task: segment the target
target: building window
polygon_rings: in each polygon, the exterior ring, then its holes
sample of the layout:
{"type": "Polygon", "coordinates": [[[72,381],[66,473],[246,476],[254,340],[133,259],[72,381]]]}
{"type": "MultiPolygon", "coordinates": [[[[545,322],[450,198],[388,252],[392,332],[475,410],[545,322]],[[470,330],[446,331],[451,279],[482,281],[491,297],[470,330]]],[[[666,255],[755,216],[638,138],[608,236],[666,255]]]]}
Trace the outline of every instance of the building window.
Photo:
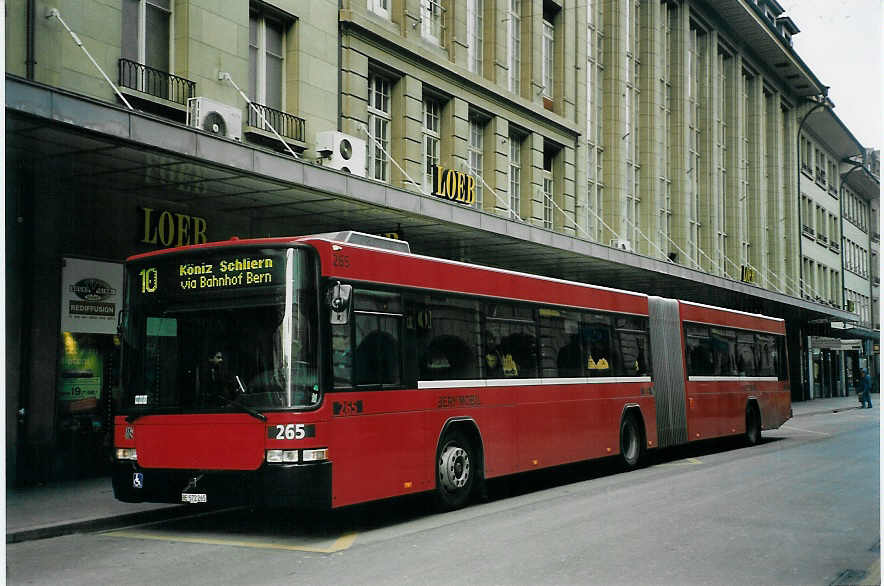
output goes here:
{"type": "Polygon", "coordinates": [[[604,191],[603,166],[603,85],[604,74],[603,55],[604,35],[602,23],[603,11],[601,0],[587,0],[587,65],[586,70],[587,102],[586,106],[587,118],[586,134],[587,140],[587,191],[586,224],[588,237],[595,241],[602,241],[604,237],[604,224],[602,219],[604,191]]]}
{"type": "Polygon", "coordinates": [[[689,108],[688,153],[688,183],[689,193],[688,224],[689,228],[687,252],[693,262],[699,264],[700,256],[700,185],[701,164],[700,151],[700,99],[699,92],[701,85],[702,65],[705,36],[702,31],[692,27],[690,31],[689,42],[687,91],[689,108]]]}
{"type": "Polygon", "coordinates": [[[727,53],[719,50],[718,59],[719,89],[718,87],[719,100],[717,112],[718,133],[717,140],[717,191],[716,220],[718,233],[716,254],[718,270],[722,275],[727,273],[727,261],[728,233],[727,210],[728,180],[727,176],[728,152],[728,118],[730,103],[728,92],[728,72],[732,61],[727,53]]]}
{"type": "Polygon", "coordinates": [[[484,47],[483,40],[483,26],[484,0],[468,0],[467,7],[467,33],[468,55],[468,67],[471,72],[481,75],[483,71],[483,53],[484,47]]]}
{"type": "Polygon", "coordinates": [[[484,122],[474,117],[470,117],[470,133],[468,149],[469,163],[470,173],[476,178],[475,187],[475,192],[476,198],[474,206],[482,210],[483,200],[483,184],[482,180],[483,170],[483,147],[484,122]]]}
{"type": "Polygon", "coordinates": [[[389,169],[390,127],[391,120],[390,109],[390,97],[391,81],[374,73],[369,72],[368,101],[368,126],[371,136],[367,146],[367,177],[381,181],[388,182],[390,177],[389,169]]]}
{"type": "Polygon", "coordinates": [[[626,176],[625,180],[626,194],[626,222],[625,232],[632,243],[638,242],[640,235],[639,225],[640,219],[640,172],[639,134],[640,94],[638,82],[640,74],[638,17],[640,9],[638,2],[629,2],[627,11],[628,21],[626,26],[627,36],[627,52],[625,110],[623,134],[626,151],[626,176]]]}
{"type": "Polygon", "coordinates": [[[421,24],[422,36],[436,44],[441,44],[442,34],[442,20],[443,12],[441,0],[421,0],[421,24]]]}
{"type": "MultiPolygon", "coordinates": [[[[121,56],[125,59],[143,64],[166,73],[170,73],[170,46],[172,9],[171,0],[123,0],[122,9],[122,48],[121,56]]],[[[135,88],[144,91],[144,88],[135,88]]]]}
{"type": "Polygon", "coordinates": [[[368,0],[368,10],[386,19],[390,19],[389,5],[392,0],[368,0]]]}
{"type": "Polygon", "coordinates": [[[284,64],[284,43],[285,35],[283,26],[278,22],[266,18],[261,13],[250,13],[249,32],[249,98],[254,102],[278,110],[283,110],[284,64]]]}
{"type": "Polygon", "coordinates": [[[554,28],[551,22],[543,19],[542,44],[542,69],[543,91],[542,95],[547,98],[553,98],[554,68],[554,57],[555,53],[554,38],[554,28]]]}
{"type": "Polygon", "coordinates": [[[516,94],[520,94],[521,89],[520,79],[521,75],[521,0],[509,0],[507,37],[508,90],[516,94]]]}
{"type": "Polygon", "coordinates": [[[511,135],[509,138],[510,147],[509,158],[509,170],[510,214],[512,219],[521,219],[521,139],[517,136],[511,135]]]}
{"type": "Polygon", "coordinates": [[[427,192],[433,192],[433,173],[440,160],[439,150],[440,140],[440,119],[441,107],[439,102],[430,98],[425,98],[423,102],[424,135],[423,146],[423,151],[425,163],[424,184],[424,190],[427,192]]]}
{"type": "Polygon", "coordinates": [[[554,182],[550,172],[545,172],[543,178],[543,227],[547,229],[553,229],[553,212],[554,182]]]}

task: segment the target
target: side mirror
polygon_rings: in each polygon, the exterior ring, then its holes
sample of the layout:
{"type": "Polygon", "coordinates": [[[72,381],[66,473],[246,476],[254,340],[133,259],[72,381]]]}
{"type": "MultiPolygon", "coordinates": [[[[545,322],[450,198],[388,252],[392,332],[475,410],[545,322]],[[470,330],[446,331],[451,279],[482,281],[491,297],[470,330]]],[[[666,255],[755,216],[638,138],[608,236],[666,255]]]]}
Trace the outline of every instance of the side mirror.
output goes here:
{"type": "Polygon", "coordinates": [[[118,314],[117,319],[117,334],[121,337],[124,335],[128,317],[126,309],[121,309],[118,314]]]}
{"type": "Polygon", "coordinates": [[[330,311],[330,323],[333,325],[342,325],[348,323],[351,303],[352,285],[337,283],[329,289],[327,296],[327,301],[330,311]]]}

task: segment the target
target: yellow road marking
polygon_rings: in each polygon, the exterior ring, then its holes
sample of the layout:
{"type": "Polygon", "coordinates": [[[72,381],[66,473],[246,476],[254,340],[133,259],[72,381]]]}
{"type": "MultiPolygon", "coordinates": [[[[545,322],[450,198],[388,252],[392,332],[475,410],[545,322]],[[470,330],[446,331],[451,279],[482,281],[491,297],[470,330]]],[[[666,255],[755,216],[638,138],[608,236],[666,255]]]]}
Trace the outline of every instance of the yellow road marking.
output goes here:
{"type": "Polygon", "coordinates": [[[330,554],[345,550],[351,547],[357,536],[357,532],[348,533],[339,537],[328,547],[320,547],[304,545],[294,545],[278,543],[228,539],[178,536],[136,531],[117,530],[102,533],[106,536],[166,541],[211,545],[223,545],[255,548],[330,554]]]}
{"type": "Polygon", "coordinates": [[[881,584],[881,560],[879,556],[874,563],[867,569],[865,578],[860,582],[860,586],[879,585],[881,584]]]}
{"type": "Polygon", "coordinates": [[[787,425],[783,425],[782,428],[785,429],[789,429],[807,433],[816,434],[826,436],[830,436],[830,433],[820,432],[818,431],[805,429],[793,426],[787,425]]]}
{"type": "Polygon", "coordinates": [[[681,461],[670,462],[659,464],[661,466],[682,466],[697,465],[702,464],[702,461],[696,458],[687,458],[681,461]]]}

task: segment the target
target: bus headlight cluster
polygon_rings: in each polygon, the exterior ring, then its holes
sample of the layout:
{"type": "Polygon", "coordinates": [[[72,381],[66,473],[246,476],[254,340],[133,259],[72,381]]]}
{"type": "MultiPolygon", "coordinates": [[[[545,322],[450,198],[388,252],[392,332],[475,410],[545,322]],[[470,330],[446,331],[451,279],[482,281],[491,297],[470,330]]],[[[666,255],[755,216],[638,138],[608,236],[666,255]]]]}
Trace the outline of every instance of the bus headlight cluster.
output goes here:
{"type": "Polygon", "coordinates": [[[320,448],[316,449],[292,450],[282,450],[274,449],[266,451],[266,461],[269,463],[284,463],[313,462],[322,461],[327,459],[328,448],[320,448]]]}
{"type": "Polygon", "coordinates": [[[137,453],[135,448],[116,448],[116,459],[121,460],[128,460],[137,461],[137,453]]]}
{"type": "Polygon", "coordinates": [[[327,460],[328,450],[327,448],[319,448],[317,449],[306,449],[302,451],[302,462],[311,462],[327,460]]]}

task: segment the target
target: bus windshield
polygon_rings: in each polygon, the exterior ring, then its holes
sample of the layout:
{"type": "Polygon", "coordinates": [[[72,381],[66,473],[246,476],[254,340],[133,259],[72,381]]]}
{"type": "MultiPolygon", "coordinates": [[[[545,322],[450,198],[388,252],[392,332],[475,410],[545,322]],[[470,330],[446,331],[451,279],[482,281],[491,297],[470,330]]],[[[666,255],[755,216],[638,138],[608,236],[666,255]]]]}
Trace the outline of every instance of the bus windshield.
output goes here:
{"type": "Polygon", "coordinates": [[[123,326],[123,411],[131,414],[152,412],[247,411],[309,407],[320,403],[317,369],[317,309],[313,261],[305,248],[276,249],[252,247],[160,256],[140,260],[127,266],[127,306],[123,326]]]}

